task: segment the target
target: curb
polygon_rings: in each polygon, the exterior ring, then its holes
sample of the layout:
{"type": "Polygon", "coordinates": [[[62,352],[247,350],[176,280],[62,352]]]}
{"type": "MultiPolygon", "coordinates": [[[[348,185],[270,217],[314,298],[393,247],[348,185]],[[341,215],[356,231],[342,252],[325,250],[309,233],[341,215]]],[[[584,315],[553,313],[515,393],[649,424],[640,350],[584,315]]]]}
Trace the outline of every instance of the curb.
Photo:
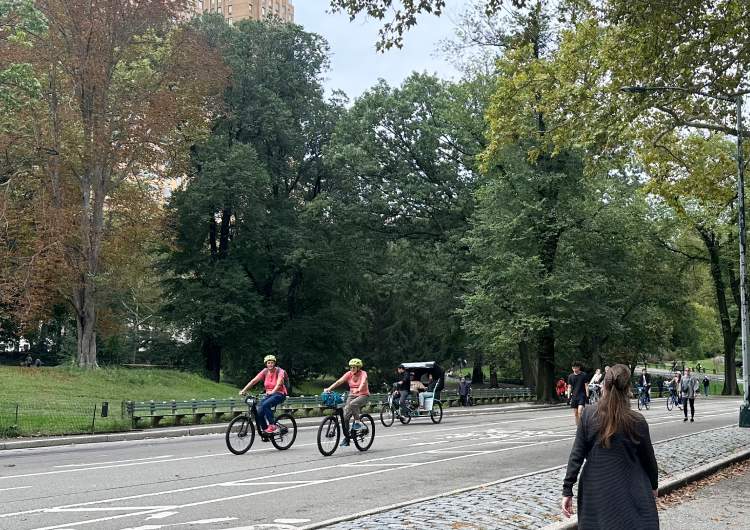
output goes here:
{"type": "MultiPolygon", "coordinates": [[[[76,435],[42,438],[29,438],[18,440],[0,440],[0,452],[6,450],[48,447],[95,443],[129,441],[203,435],[225,433],[228,423],[219,423],[208,425],[198,425],[175,428],[164,428],[156,430],[129,431],[88,435],[76,435]]],[[[564,406],[556,404],[535,404],[526,406],[509,406],[504,407],[481,405],[468,408],[451,407],[444,410],[444,416],[467,416],[491,412],[499,414],[505,414],[527,410],[551,408],[558,408],[564,406]]],[[[306,427],[318,424],[323,416],[297,418],[298,427],[306,427]]]]}
{"type": "Polygon", "coordinates": [[[426,497],[405,501],[382,507],[372,509],[311,524],[306,526],[302,526],[299,530],[310,530],[327,527],[328,526],[379,513],[441,498],[455,495],[499,484],[526,477],[567,467],[567,464],[552,467],[502,479],[477,485],[470,486],[426,497]]]}
{"type": "MultiPolygon", "coordinates": [[[[677,475],[659,487],[659,495],[665,495],[675,491],[691,483],[699,480],[717,472],[722,469],[735,463],[750,459],[750,449],[745,449],[728,456],[701,466],[689,472],[677,475]]],[[[577,516],[573,516],[570,521],[559,522],[543,527],[543,530],[574,530],[578,528],[577,520],[577,516]]]]}

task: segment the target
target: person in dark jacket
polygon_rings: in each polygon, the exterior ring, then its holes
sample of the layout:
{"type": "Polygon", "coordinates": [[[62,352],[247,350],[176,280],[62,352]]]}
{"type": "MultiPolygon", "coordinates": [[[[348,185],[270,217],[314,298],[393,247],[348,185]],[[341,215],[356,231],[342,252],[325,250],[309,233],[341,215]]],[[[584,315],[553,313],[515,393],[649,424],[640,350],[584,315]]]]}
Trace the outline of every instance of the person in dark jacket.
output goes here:
{"type": "Polygon", "coordinates": [[[563,486],[562,511],[565,518],[572,515],[573,486],[578,480],[578,530],[606,529],[611,530],[633,530],[659,530],[659,521],[655,499],[658,489],[658,470],[647,423],[642,415],[630,409],[630,371],[626,366],[619,364],[611,367],[604,379],[603,395],[596,406],[586,408],[583,412],[569,460],[563,486]],[[585,460],[583,471],[578,475],[585,460]]]}

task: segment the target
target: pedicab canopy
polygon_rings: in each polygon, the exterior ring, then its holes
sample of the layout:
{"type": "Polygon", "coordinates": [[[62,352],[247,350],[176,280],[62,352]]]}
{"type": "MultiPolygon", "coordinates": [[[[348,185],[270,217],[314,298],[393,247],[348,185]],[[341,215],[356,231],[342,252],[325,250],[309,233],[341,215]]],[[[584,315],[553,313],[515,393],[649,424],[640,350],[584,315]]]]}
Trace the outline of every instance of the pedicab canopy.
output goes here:
{"type": "Polygon", "coordinates": [[[431,374],[435,377],[442,377],[443,371],[441,367],[434,361],[430,361],[426,362],[416,362],[402,363],[401,366],[403,366],[406,371],[413,372],[416,376],[420,377],[425,374],[431,374]]]}

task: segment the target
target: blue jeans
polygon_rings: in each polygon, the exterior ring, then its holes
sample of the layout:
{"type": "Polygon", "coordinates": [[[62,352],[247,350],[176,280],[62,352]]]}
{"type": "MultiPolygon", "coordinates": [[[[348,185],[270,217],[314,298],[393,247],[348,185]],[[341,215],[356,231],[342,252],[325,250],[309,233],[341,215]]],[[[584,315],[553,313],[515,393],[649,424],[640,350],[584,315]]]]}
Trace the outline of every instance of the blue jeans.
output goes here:
{"type": "Polygon", "coordinates": [[[274,420],[273,408],[285,400],[286,396],[280,392],[276,392],[267,396],[257,405],[258,415],[258,424],[262,430],[267,428],[269,424],[273,424],[274,420]]]}

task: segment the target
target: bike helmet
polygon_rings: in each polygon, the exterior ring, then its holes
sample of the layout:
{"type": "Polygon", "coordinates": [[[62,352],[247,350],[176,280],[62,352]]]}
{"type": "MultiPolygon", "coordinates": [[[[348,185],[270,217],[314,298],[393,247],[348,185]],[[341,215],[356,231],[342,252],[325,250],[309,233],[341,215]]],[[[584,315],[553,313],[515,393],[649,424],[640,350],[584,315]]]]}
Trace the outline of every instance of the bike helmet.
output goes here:
{"type": "Polygon", "coordinates": [[[270,354],[265,356],[263,361],[265,365],[268,361],[271,361],[276,362],[276,358],[274,355],[270,354]]]}
{"type": "Polygon", "coordinates": [[[349,365],[350,367],[355,366],[361,368],[363,367],[363,363],[361,359],[357,358],[353,358],[349,361],[349,365]]]}

